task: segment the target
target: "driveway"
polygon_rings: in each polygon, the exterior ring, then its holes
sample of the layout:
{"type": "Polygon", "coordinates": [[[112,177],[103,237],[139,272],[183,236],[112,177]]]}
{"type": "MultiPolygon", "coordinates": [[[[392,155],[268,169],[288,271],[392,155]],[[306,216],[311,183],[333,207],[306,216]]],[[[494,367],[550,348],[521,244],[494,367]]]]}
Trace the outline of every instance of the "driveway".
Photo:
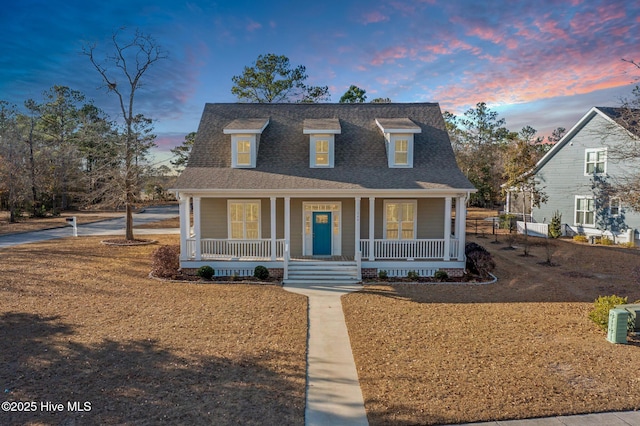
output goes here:
{"type": "MultiPolygon", "coordinates": [[[[9,247],[16,245],[38,242],[73,236],[73,230],[71,226],[58,228],[15,234],[11,234],[0,236],[0,248],[9,247]]],[[[81,225],[78,226],[78,236],[124,235],[125,223],[125,217],[123,213],[122,217],[81,225]]],[[[179,215],[178,206],[157,206],[149,207],[133,216],[134,227],[148,223],[172,218],[179,215]]],[[[179,229],[144,229],[134,230],[134,234],[140,235],[149,234],[158,234],[179,233],[179,229]]]]}

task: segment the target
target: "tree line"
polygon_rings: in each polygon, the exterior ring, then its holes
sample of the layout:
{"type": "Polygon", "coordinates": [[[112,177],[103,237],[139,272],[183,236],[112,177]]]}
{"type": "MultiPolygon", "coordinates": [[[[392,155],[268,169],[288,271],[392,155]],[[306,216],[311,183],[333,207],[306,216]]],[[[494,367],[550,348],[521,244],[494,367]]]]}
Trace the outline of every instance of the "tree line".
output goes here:
{"type": "Polygon", "coordinates": [[[111,119],[80,92],[65,86],[55,86],[44,92],[41,100],[27,99],[21,110],[5,101],[0,101],[0,203],[10,214],[10,221],[17,221],[24,212],[35,217],[57,215],[62,211],[74,208],[98,207],[115,208],[123,207],[125,202],[124,179],[133,181],[137,195],[146,185],[150,189],[159,184],[159,177],[171,171],[167,166],[156,168],[149,163],[150,149],[155,145],[152,120],[140,114],[133,116],[131,126],[131,146],[126,146],[127,135],[125,130],[111,119]],[[132,159],[126,168],[127,157],[132,159]]]}

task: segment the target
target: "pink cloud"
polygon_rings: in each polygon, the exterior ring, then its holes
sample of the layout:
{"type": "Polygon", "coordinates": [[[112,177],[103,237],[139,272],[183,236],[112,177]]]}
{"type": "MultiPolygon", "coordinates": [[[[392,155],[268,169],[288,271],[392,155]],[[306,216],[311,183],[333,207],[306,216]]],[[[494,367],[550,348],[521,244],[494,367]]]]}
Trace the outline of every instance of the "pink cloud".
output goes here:
{"type": "Polygon", "coordinates": [[[371,61],[371,65],[381,65],[385,63],[393,63],[397,60],[406,58],[409,52],[407,48],[403,46],[397,46],[388,48],[376,53],[371,61]]]}
{"type": "Polygon", "coordinates": [[[252,32],[262,28],[262,24],[261,24],[250,19],[248,24],[247,24],[245,28],[248,32],[252,32]]]}
{"type": "Polygon", "coordinates": [[[364,15],[362,21],[365,25],[382,22],[388,21],[389,17],[385,15],[378,11],[374,11],[364,15]]]}

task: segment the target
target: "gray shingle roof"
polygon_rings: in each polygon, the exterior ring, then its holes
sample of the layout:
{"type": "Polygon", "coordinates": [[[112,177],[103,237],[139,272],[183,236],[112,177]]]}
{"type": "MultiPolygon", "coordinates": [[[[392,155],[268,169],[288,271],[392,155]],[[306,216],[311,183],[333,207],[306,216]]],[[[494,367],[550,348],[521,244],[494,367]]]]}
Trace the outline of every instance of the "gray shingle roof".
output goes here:
{"type": "Polygon", "coordinates": [[[325,189],[450,189],[471,190],[475,189],[457,167],[439,105],[435,103],[390,104],[262,104],[235,103],[231,104],[206,104],[188,164],[177,180],[175,190],[240,189],[325,189]],[[234,120],[254,117],[269,117],[269,124],[262,133],[255,169],[235,169],[231,167],[231,137],[222,130],[234,120]],[[422,131],[414,135],[414,168],[388,168],[384,137],[374,120],[408,118],[422,131]],[[342,132],[335,137],[335,168],[309,168],[309,135],[302,134],[305,120],[322,119],[337,118],[342,132]]]}

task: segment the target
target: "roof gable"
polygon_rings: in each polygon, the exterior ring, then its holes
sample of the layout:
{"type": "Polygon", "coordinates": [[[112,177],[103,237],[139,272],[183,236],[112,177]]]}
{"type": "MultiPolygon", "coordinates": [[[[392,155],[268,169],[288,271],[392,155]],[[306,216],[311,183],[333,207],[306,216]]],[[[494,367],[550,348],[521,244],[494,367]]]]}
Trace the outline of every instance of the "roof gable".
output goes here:
{"type": "Polygon", "coordinates": [[[533,172],[536,173],[555,156],[557,152],[563,148],[566,144],[570,143],[573,138],[597,115],[602,117],[609,122],[629,131],[627,128],[616,120],[622,110],[621,108],[605,107],[592,107],[565,135],[565,136],[556,143],[538,162],[533,172]]]}

